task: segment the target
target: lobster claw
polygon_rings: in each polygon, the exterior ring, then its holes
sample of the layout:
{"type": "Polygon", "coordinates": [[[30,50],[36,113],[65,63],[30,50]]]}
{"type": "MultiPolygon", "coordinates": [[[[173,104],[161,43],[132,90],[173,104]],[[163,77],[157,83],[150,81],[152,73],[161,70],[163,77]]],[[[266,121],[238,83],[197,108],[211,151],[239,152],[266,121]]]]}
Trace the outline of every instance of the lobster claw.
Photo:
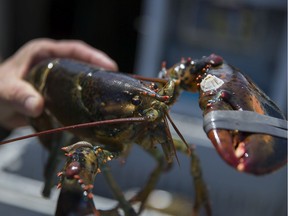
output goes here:
{"type": "Polygon", "coordinates": [[[276,129],[268,124],[267,127],[262,127],[259,122],[267,122],[262,120],[258,122],[255,116],[258,117],[254,112],[239,112],[242,118],[238,118],[236,112],[234,111],[215,111],[207,114],[211,124],[207,123],[207,117],[204,127],[209,138],[220,155],[227,163],[237,169],[237,170],[258,175],[269,173],[283,166],[287,163],[287,121],[280,119],[276,121],[275,118],[259,115],[261,119],[267,120],[269,117],[270,122],[274,120],[278,125],[276,129]],[[247,123],[246,119],[254,115],[254,120],[251,127],[249,125],[249,120],[247,123]],[[234,119],[229,119],[229,112],[230,112],[234,115],[234,119]],[[225,125],[231,129],[215,129],[218,128],[224,128],[225,125]],[[220,116],[218,113],[222,112],[220,116]],[[229,121],[226,120],[228,116],[229,121]],[[264,131],[261,133],[257,131],[264,131]],[[236,122],[235,119],[239,119],[236,122]]]}

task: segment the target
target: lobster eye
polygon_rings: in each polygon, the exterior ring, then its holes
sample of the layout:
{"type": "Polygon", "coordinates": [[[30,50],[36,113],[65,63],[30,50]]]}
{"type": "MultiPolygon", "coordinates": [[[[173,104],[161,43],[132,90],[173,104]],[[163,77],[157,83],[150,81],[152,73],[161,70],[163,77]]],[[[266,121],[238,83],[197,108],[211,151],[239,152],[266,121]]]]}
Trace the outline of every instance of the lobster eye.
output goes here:
{"type": "Polygon", "coordinates": [[[136,106],[137,106],[141,104],[141,101],[139,95],[137,95],[133,97],[132,100],[132,104],[136,106]]]}

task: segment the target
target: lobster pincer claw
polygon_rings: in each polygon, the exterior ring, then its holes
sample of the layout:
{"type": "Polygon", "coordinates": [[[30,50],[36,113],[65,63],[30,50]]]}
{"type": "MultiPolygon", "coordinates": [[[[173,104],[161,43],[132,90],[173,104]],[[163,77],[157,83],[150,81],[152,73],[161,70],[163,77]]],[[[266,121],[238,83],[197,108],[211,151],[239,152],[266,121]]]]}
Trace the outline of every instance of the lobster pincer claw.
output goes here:
{"type": "Polygon", "coordinates": [[[204,116],[204,129],[221,157],[230,165],[237,169],[237,170],[258,175],[269,173],[287,164],[287,120],[276,118],[269,116],[263,115],[250,111],[223,110],[221,111],[211,111],[204,116]]]}

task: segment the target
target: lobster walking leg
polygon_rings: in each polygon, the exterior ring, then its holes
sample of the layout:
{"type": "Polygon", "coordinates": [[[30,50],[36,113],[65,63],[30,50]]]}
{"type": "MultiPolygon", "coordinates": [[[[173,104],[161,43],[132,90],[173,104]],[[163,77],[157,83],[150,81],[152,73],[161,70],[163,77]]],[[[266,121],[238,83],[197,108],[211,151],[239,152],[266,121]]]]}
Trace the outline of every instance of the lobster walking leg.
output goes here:
{"type": "Polygon", "coordinates": [[[110,170],[106,165],[102,170],[102,172],[109,186],[110,186],[113,193],[115,197],[118,201],[119,202],[118,206],[114,209],[110,211],[109,212],[113,211],[117,212],[117,211],[119,207],[124,211],[125,215],[126,216],[135,216],[137,215],[131,204],[126,200],[121,190],[111,174],[110,170]]]}
{"type": "MultiPolygon", "coordinates": [[[[187,155],[191,158],[191,167],[190,172],[193,178],[193,181],[195,193],[195,199],[192,212],[194,216],[198,216],[201,208],[204,207],[207,216],[211,216],[212,214],[209,197],[208,191],[205,182],[203,178],[199,159],[194,150],[188,151],[186,145],[181,140],[173,139],[174,145],[176,150],[181,152],[187,155]]],[[[171,167],[173,163],[167,163],[163,155],[156,149],[149,149],[148,152],[151,156],[155,158],[157,162],[157,166],[152,172],[146,184],[135,196],[130,199],[130,202],[142,202],[138,213],[140,214],[144,208],[145,203],[147,200],[150,194],[155,187],[161,175],[164,171],[168,171],[171,167]]]]}
{"type": "Polygon", "coordinates": [[[138,213],[139,215],[144,209],[145,204],[151,192],[154,190],[157,183],[163,171],[168,171],[172,164],[171,163],[167,163],[164,156],[161,152],[156,149],[149,149],[148,152],[151,156],[155,158],[157,164],[155,168],[150,175],[148,180],[143,188],[133,197],[130,200],[131,203],[138,202],[142,203],[141,204],[138,213]]]}
{"type": "Polygon", "coordinates": [[[100,209],[101,214],[106,215],[104,214],[109,213],[109,215],[117,213],[117,209],[120,208],[124,211],[125,215],[129,216],[136,215],[140,215],[144,208],[145,202],[146,202],[148,197],[154,188],[161,174],[167,165],[164,155],[159,151],[156,149],[152,149],[154,150],[148,149],[148,153],[152,155],[157,161],[158,162],[156,167],[152,172],[145,186],[133,197],[128,201],[125,198],[121,190],[116,182],[113,177],[108,166],[106,166],[101,169],[104,176],[108,184],[112,190],[115,197],[119,202],[119,203],[116,208],[108,211],[101,211],[100,209]],[[140,207],[137,213],[135,211],[132,206],[132,204],[138,202],[140,202],[140,207]]]}
{"type": "Polygon", "coordinates": [[[63,139],[61,139],[52,143],[53,148],[50,152],[45,166],[44,173],[45,181],[44,186],[42,191],[42,195],[47,198],[50,197],[51,189],[55,184],[54,180],[57,167],[59,163],[59,155],[61,147],[63,142],[60,141],[63,139]]]}
{"type": "Polygon", "coordinates": [[[203,206],[205,209],[207,216],[211,216],[212,214],[208,191],[202,175],[202,173],[200,165],[200,161],[198,157],[196,155],[194,151],[192,151],[191,158],[191,175],[193,176],[195,192],[195,200],[193,210],[193,215],[195,216],[199,215],[200,208],[203,206]]]}
{"type": "MultiPolygon", "coordinates": [[[[63,143],[69,143],[68,140],[68,135],[61,133],[56,134],[56,133],[49,136],[45,135],[39,138],[41,142],[45,147],[45,148],[49,150],[49,156],[47,161],[45,165],[44,172],[45,182],[44,187],[42,191],[42,195],[45,197],[50,197],[51,189],[55,184],[54,180],[58,164],[59,164],[60,160],[61,159],[59,159],[62,154],[61,149],[62,146],[63,148],[63,143]]],[[[33,126],[36,131],[47,130],[51,129],[56,126],[51,120],[51,119],[45,110],[41,115],[40,117],[31,119],[30,120],[31,125],[33,126]]]]}
{"type": "Polygon", "coordinates": [[[191,165],[190,172],[193,178],[193,181],[195,193],[195,199],[192,212],[194,216],[198,216],[200,210],[203,206],[205,208],[206,214],[207,216],[211,216],[212,214],[210,203],[209,196],[206,184],[203,178],[201,169],[200,160],[196,154],[195,149],[191,149],[191,150],[188,154],[187,150],[186,146],[182,141],[174,139],[175,148],[179,151],[189,155],[191,159],[191,165]]]}

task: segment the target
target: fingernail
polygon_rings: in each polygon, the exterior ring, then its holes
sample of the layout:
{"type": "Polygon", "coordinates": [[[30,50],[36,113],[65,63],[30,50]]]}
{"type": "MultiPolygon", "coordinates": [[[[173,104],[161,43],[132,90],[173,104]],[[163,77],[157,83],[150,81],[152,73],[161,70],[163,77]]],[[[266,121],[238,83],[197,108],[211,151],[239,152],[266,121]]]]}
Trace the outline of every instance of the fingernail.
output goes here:
{"type": "Polygon", "coordinates": [[[95,62],[95,64],[110,70],[117,70],[118,68],[118,66],[115,61],[108,57],[104,56],[100,58],[99,57],[98,55],[97,58],[96,57],[94,64],[95,62]]]}
{"type": "Polygon", "coordinates": [[[37,115],[39,114],[35,112],[37,112],[38,102],[37,98],[33,96],[29,96],[25,101],[25,107],[27,110],[29,114],[33,116],[37,115]]]}
{"type": "Polygon", "coordinates": [[[103,58],[101,63],[104,65],[102,66],[104,66],[108,69],[110,69],[115,70],[116,68],[116,63],[113,61],[109,59],[105,58],[103,58]]]}

